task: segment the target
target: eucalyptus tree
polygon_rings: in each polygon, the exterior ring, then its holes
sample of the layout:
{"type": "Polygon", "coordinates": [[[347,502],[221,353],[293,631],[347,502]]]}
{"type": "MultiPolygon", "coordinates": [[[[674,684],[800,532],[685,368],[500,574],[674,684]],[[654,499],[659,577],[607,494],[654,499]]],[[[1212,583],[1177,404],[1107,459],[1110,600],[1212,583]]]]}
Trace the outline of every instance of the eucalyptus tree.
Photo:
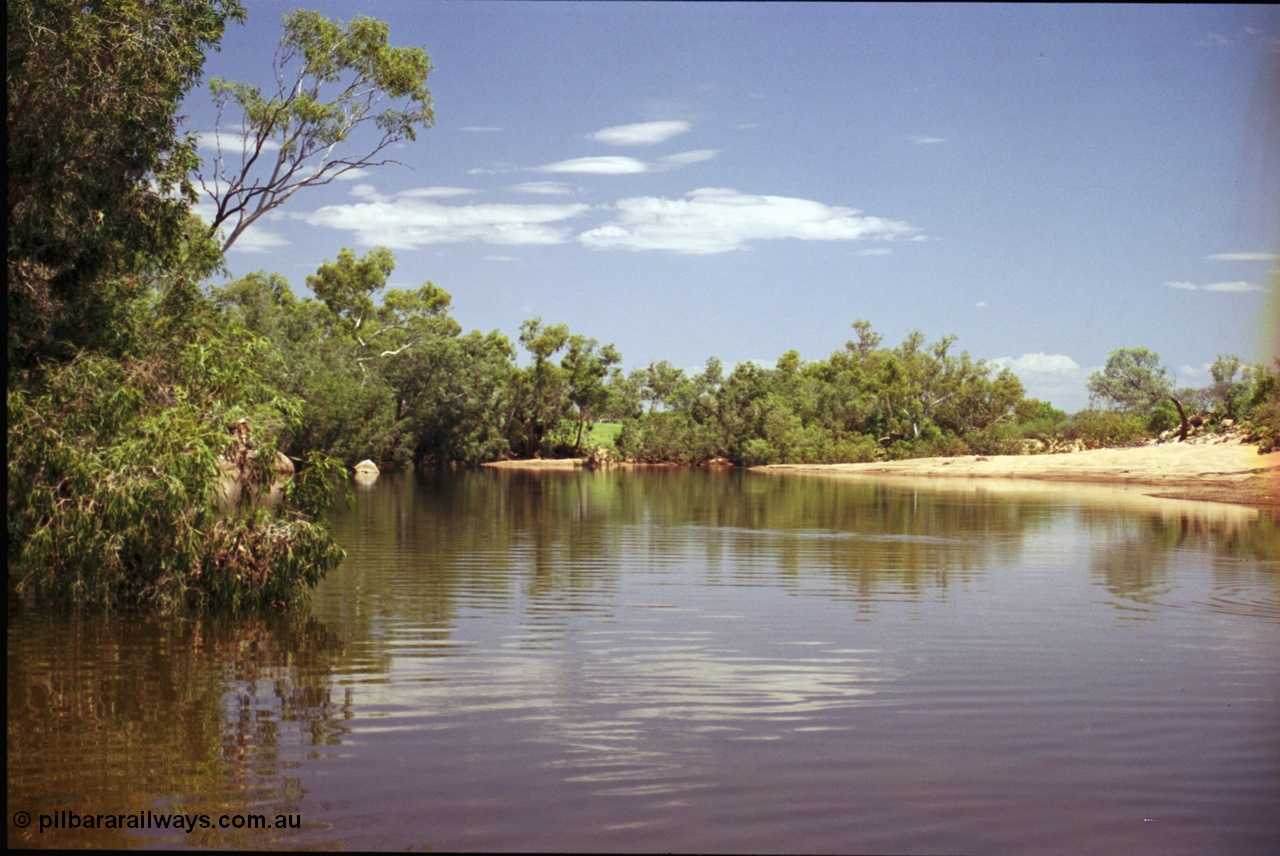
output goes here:
{"type": "Polygon", "coordinates": [[[1087,387],[1092,401],[1099,401],[1130,413],[1149,416],[1163,399],[1168,398],[1175,406],[1180,422],[1180,439],[1186,440],[1190,426],[1183,404],[1173,389],[1172,381],[1158,354],[1144,346],[1112,350],[1103,368],[1092,373],[1088,378],[1087,387]]]}
{"type": "Polygon", "coordinates": [[[14,0],[6,5],[8,367],[10,373],[44,355],[69,360],[80,346],[110,346],[121,328],[133,324],[134,304],[182,261],[191,204],[197,196],[188,175],[198,162],[196,137],[181,134],[178,113],[183,96],[198,82],[208,50],[218,47],[227,20],[243,20],[244,12],[238,0],[101,0],[89,3],[72,0],[14,0]]]}
{"type": "Polygon", "coordinates": [[[1171,392],[1171,381],[1167,370],[1161,362],[1159,354],[1145,347],[1130,347],[1111,351],[1104,367],[1091,373],[1086,383],[1091,399],[1116,408],[1132,412],[1147,413],[1171,392]]]}
{"type": "Polygon", "coordinates": [[[346,173],[396,162],[385,151],[403,140],[416,140],[417,132],[433,125],[434,109],[426,81],[432,67],[425,47],[391,47],[387,23],[360,15],[347,24],[325,18],[315,11],[295,10],[284,16],[284,33],[271,65],[275,91],[265,95],[261,87],[215,78],[209,86],[218,112],[211,143],[215,153],[210,163],[197,173],[202,188],[215,204],[210,233],[224,229],[223,250],[229,248],[256,220],[281,205],[302,188],[327,184],[346,173]],[[232,131],[223,127],[230,110],[232,131]]]}
{"type": "Polygon", "coordinates": [[[569,328],[564,324],[544,325],[540,317],[522,321],[519,342],[532,358],[530,364],[514,374],[512,380],[512,394],[509,407],[508,424],[513,446],[529,457],[542,452],[544,443],[566,415],[569,404],[567,393],[567,371],[551,359],[568,345],[570,338],[569,328]]]}
{"type": "Polygon", "coordinates": [[[577,411],[577,430],[574,445],[575,454],[581,452],[584,429],[593,424],[609,402],[609,390],[605,383],[615,366],[621,362],[621,356],[613,344],[601,346],[596,340],[576,334],[569,337],[566,352],[561,361],[561,368],[566,372],[567,398],[577,411]]]}

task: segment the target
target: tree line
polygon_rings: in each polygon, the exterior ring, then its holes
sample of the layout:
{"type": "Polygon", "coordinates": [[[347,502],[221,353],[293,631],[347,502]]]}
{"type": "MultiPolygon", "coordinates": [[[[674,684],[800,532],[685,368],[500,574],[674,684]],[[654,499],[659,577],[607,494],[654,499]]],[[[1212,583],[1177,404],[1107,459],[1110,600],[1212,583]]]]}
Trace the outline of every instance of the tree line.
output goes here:
{"type": "MultiPolygon", "coordinates": [[[[771,368],[745,362],[728,371],[714,357],[692,374],[661,360],[625,373],[616,347],[535,317],[523,323],[514,341],[498,331],[465,333],[450,314],[451,296],[429,281],[415,289],[386,289],[396,261],[390,250],[339,251],[305,280],[310,295],[297,295],[279,273],[257,272],[217,286],[226,252],[250,224],[303,190],[348,171],[382,165],[391,146],[432,125],[426,49],[392,47],[385,23],[361,16],[344,25],[311,12],[289,12],[273,67],[277,92],[215,78],[209,87],[218,112],[214,157],[201,161],[196,134],[182,133],[179,109],[229,25],[246,17],[239,0],[16,0],[7,6],[8,311],[7,359],[9,568],[13,594],[84,604],[157,608],[286,605],[300,599],[344,555],[322,522],[352,463],[363,458],[405,466],[473,465],[506,457],[612,454],[643,462],[760,464],[1019,451],[1036,436],[1116,442],[1167,423],[1168,379],[1155,356],[1132,349],[1090,389],[1108,409],[1070,416],[1026,395],[1014,373],[915,331],[890,348],[865,320],[853,322],[854,338],[827,358],[808,362],[789,350],[771,368]],[[215,204],[212,223],[193,213],[201,192],[215,204]],[[594,428],[610,422],[614,437],[605,442],[594,428]]],[[[1175,395],[1177,406],[1280,426],[1276,372],[1223,357],[1215,365],[1213,387],[1175,395]]]]}

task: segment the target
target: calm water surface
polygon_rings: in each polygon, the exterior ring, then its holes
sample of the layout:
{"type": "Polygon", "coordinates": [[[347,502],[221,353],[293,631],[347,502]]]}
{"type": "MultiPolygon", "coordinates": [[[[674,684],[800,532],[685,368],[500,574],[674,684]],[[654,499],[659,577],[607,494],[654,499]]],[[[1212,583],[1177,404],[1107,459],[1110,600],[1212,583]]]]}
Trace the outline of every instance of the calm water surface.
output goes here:
{"type": "Polygon", "coordinates": [[[1049,493],[1006,494],[980,485],[922,488],[887,482],[679,470],[654,472],[385,476],[333,518],[349,559],[319,588],[308,611],[227,619],[171,620],[71,616],[10,604],[8,616],[8,842],[10,846],[219,846],[370,849],[740,851],[931,853],[1268,853],[1280,842],[1280,527],[1273,518],[1235,507],[1049,493]],[[17,812],[295,814],[301,828],[287,831],[19,830],[17,812]]]}

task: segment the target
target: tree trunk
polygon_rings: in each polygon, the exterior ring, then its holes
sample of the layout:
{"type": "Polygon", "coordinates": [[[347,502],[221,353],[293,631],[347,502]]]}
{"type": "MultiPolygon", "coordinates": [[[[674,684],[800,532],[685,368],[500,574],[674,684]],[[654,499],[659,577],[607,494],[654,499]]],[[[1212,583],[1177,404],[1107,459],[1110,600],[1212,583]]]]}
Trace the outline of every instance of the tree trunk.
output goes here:
{"type": "Polygon", "coordinates": [[[1179,437],[1180,441],[1184,442],[1186,441],[1190,426],[1183,407],[1178,399],[1172,395],[1168,396],[1174,404],[1178,412],[1181,422],[1179,437]]]}

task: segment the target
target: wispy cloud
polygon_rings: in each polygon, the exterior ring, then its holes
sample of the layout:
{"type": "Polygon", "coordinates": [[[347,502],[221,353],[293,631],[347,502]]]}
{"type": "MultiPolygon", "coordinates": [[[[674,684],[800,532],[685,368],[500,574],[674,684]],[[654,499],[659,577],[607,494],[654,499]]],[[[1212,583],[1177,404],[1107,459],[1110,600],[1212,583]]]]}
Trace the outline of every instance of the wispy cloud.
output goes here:
{"type": "Polygon", "coordinates": [[[557,244],[569,240],[570,233],[564,222],[587,212],[590,207],[584,204],[558,205],[479,204],[451,206],[432,201],[431,188],[424,188],[426,194],[409,191],[388,199],[341,205],[329,205],[299,217],[309,224],[353,232],[359,242],[365,245],[384,245],[398,249],[412,249],[427,245],[473,241],[496,245],[557,244]]]}
{"type": "Polygon", "coordinates": [[[720,150],[712,149],[699,149],[665,156],[652,163],[627,156],[600,156],[576,158],[535,167],[534,171],[552,173],[568,173],[618,175],[665,171],[711,160],[717,156],[720,150]]]}
{"type": "Polygon", "coordinates": [[[1236,281],[1232,282],[1220,282],[1202,286],[1203,290],[1214,292],[1230,292],[1234,293],[1257,292],[1263,292],[1268,289],[1258,285],[1241,281],[1236,281]]]}
{"type": "Polygon", "coordinates": [[[918,145],[926,145],[939,144],[947,142],[946,138],[918,135],[913,135],[908,138],[911,143],[918,145]]]}
{"type": "Polygon", "coordinates": [[[696,163],[712,160],[719,154],[719,150],[713,149],[703,149],[684,152],[666,156],[660,159],[656,168],[676,168],[696,163]]]}
{"type": "Polygon", "coordinates": [[[1274,261],[1280,259],[1280,255],[1274,253],[1262,252],[1236,252],[1234,253],[1226,253],[1214,254],[1204,257],[1209,260],[1222,261],[1274,261]]]}
{"type": "Polygon", "coordinates": [[[396,195],[400,198],[450,198],[474,194],[478,192],[475,189],[449,186],[435,186],[405,190],[396,195]]]}
{"type": "MultiPolygon", "coordinates": [[[[240,234],[228,252],[253,254],[262,253],[288,246],[292,243],[281,233],[266,228],[265,223],[284,219],[285,215],[279,212],[272,212],[253,224],[240,234]]],[[[202,201],[192,208],[206,223],[212,223],[216,213],[216,206],[209,201],[202,201]]],[[[219,230],[221,238],[225,238],[225,227],[219,230]]]]}
{"type": "Polygon", "coordinates": [[[457,129],[464,132],[479,133],[488,133],[501,132],[503,129],[497,126],[463,126],[457,129]]]}
{"type": "Polygon", "coordinates": [[[1220,47],[1229,46],[1233,41],[1217,33],[1210,33],[1205,38],[1198,41],[1197,44],[1201,46],[1220,47]]]}
{"type": "Polygon", "coordinates": [[[1080,367],[1073,359],[1066,355],[1037,352],[1025,354],[1017,358],[1002,357],[990,361],[1000,367],[1007,367],[1018,373],[1023,372],[1041,374],[1063,374],[1077,371],[1080,367]]]}
{"type": "Polygon", "coordinates": [[[632,157],[620,156],[600,156],[576,158],[536,167],[537,171],[552,173],[576,173],[612,175],[642,173],[648,171],[649,167],[644,162],[632,157]]]}
{"type": "Polygon", "coordinates": [[[527,182],[515,185],[510,188],[513,192],[546,195],[567,195],[573,193],[575,189],[572,185],[553,181],[537,181],[535,182],[527,182]]]}
{"type": "Polygon", "coordinates": [[[514,171],[519,168],[515,164],[505,163],[496,163],[486,167],[479,167],[471,168],[466,172],[470,175],[496,175],[508,173],[514,171]]]}
{"type": "Polygon", "coordinates": [[[691,254],[712,254],[744,249],[753,241],[789,238],[826,241],[882,239],[914,236],[918,231],[905,222],[863,215],[860,211],[797,198],[745,194],[725,188],[704,188],[692,191],[680,199],[635,196],[615,203],[616,220],[578,235],[580,243],[596,249],[663,250],[691,254]]]}
{"type": "Polygon", "coordinates": [[[608,127],[588,135],[589,139],[614,145],[628,146],[657,144],[689,131],[691,126],[688,122],[680,120],[661,120],[608,127]]]}
{"type": "Polygon", "coordinates": [[[228,252],[255,253],[264,253],[290,245],[291,242],[280,233],[261,228],[254,225],[242,232],[228,252]]]}
{"type": "Polygon", "coordinates": [[[451,198],[475,194],[476,190],[468,188],[441,186],[418,188],[400,192],[393,197],[383,194],[370,184],[362,183],[352,187],[349,192],[349,196],[374,202],[388,202],[395,198],[405,199],[420,198],[451,198]]]}
{"type": "MultiPolygon", "coordinates": [[[[223,151],[241,151],[249,148],[250,142],[243,134],[225,131],[216,134],[212,132],[200,132],[196,133],[197,141],[197,149],[207,151],[217,151],[220,142],[223,151]]],[[[262,142],[262,151],[276,151],[280,150],[280,145],[274,141],[269,139],[262,142]]]]}
{"type": "Polygon", "coordinates": [[[1196,290],[1214,292],[1240,293],[1263,292],[1268,291],[1265,287],[1242,281],[1234,281],[1220,282],[1203,285],[1198,285],[1185,281],[1168,281],[1164,284],[1171,289],[1192,291],[1196,290]]]}

